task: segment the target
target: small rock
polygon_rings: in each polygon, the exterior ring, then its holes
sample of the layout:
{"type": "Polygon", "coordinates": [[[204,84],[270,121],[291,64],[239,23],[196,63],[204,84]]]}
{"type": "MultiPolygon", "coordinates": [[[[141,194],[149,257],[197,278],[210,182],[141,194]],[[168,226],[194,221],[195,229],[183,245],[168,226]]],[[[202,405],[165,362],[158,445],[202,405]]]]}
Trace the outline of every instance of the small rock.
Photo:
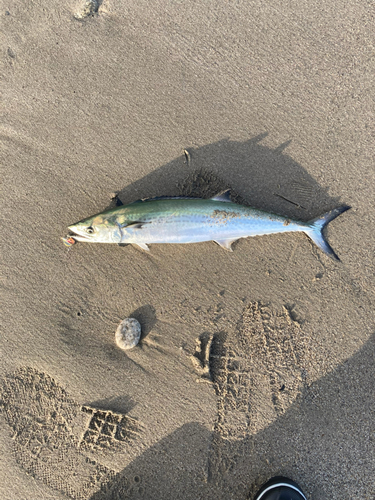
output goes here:
{"type": "Polygon", "coordinates": [[[139,342],[141,335],[141,326],[139,322],[134,318],[126,318],[122,320],[117,329],[115,335],[116,343],[118,347],[125,350],[130,349],[136,346],[139,342]]]}

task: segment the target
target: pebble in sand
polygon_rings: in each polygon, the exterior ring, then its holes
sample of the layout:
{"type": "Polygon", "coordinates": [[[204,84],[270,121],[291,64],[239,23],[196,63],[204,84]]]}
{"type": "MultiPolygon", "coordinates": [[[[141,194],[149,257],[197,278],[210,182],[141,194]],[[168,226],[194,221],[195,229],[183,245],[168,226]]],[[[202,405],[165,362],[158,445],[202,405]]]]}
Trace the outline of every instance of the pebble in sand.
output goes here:
{"type": "Polygon", "coordinates": [[[122,349],[127,350],[132,348],[136,346],[140,340],[141,334],[141,326],[139,322],[134,318],[126,318],[122,320],[117,329],[115,334],[116,344],[122,349]]]}

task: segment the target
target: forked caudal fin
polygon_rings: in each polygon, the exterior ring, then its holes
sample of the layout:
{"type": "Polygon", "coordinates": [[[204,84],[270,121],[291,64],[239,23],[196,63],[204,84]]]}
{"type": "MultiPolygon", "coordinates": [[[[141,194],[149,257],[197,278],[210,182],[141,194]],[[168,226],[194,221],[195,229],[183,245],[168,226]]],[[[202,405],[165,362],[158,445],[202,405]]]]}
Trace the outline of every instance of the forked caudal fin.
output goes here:
{"type": "Polygon", "coordinates": [[[332,248],[328,243],[325,238],[323,234],[323,230],[327,224],[344,212],[350,209],[350,206],[345,205],[334,209],[324,214],[323,215],[308,222],[307,225],[311,227],[305,230],[305,232],[318,247],[325,253],[335,259],[339,261],[340,260],[332,248]]]}

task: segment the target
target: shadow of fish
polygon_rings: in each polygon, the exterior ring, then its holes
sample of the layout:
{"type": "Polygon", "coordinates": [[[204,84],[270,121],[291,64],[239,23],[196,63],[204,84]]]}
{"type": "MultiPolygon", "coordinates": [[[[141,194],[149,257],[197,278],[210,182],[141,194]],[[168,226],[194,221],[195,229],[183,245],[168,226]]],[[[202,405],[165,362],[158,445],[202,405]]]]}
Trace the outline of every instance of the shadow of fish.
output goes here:
{"type": "Polygon", "coordinates": [[[193,243],[207,241],[214,241],[227,250],[231,250],[232,243],[240,238],[269,234],[291,232],[303,232],[324,252],[335,259],[340,260],[326,240],[322,231],[329,222],[351,207],[344,205],[308,222],[302,222],[234,203],[230,200],[230,192],[226,191],[210,199],[166,197],[141,200],[111,209],[85,219],[68,227],[77,241],[101,243],[133,244],[149,251],[148,244],[159,243],[193,243]]]}

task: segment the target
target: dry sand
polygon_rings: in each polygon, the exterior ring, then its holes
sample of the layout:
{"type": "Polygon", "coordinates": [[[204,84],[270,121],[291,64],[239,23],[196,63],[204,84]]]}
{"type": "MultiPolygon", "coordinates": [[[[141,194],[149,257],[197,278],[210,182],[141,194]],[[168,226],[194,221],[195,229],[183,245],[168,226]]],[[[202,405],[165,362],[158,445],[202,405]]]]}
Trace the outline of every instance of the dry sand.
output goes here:
{"type": "Polygon", "coordinates": [[[63,2],[4,0],[1,9],[2,120],[1,125],[2,190],[2,304],[0,418],[0,495],[3,500],[103,499],[246,499],[273,474],[285,474],[299,482],[310,500],[375,499],[374,376],[374,184],[374,4],[370,2],[336,2],[148,1],[63,2]],[[68,250],[61,242],[68,225],[107,207],[115,190],[126,203],[142,197],[185,193],[206,196],[230,186],[239,201],[305,221],[345,202],[354,207],[329,225],[328,238],[343,262],[337,263],[323,255],[304,235],[267,236],[238,241],[230,254],[213,243],[182,246],[152,245],[150,254],[130,246],[77,244],[68,250]],[[143,337],[138,347],[126,353],[118,349],[113,335],[120,320],[131,315],[142,323],[143,337]]]}

